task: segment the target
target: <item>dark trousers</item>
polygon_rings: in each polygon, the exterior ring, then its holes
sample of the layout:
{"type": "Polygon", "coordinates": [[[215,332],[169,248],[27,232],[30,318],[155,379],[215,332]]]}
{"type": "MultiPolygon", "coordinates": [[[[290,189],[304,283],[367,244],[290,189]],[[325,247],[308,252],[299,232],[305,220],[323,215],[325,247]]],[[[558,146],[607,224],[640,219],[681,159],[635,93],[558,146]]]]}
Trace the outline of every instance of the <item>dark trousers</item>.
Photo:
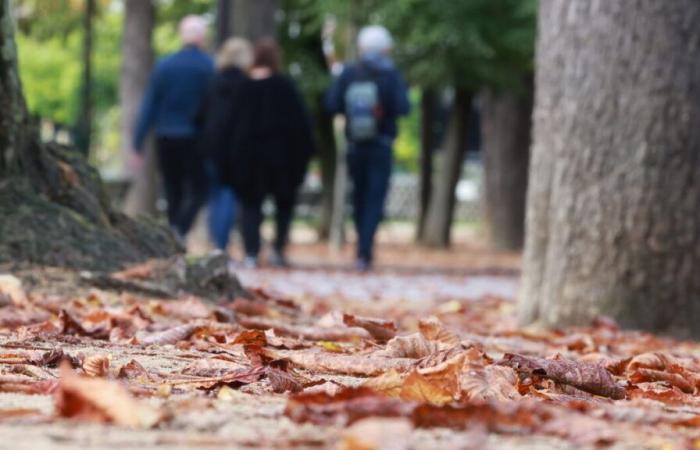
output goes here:
{"type": "Polygon", "coordinates": [[[156,142],[159,162],[167,203],[167,215],[170,226],[183,237],[188,233],[200,209],[206,200],[208,187],[203,159],[196,152],[197,141],[193,138],[158,137],[156,142]]]}
{"type": "MultiPolygon", "coordinates": [[[[263,219],[263,213],[262,208],[264,197],[260,197],[251,199],[241,198],[240,205],[242,209],[242,232],[246,256],[257,258],[261,247],[261,240],[260,229],[263,219]]],[[[275,214],[276,232],[274,246],[275,251],[283,254],[288,241],[288,237],[293,215],[295,200],[295,192],[290,193],[277,193],[273,194],[274,201],[276,210],[275,214]]]]}
{"type": "Polygon", "coordinates": [[[229,243],[230,234],[235,222],[236,208],[236,197],[232,188],[221,183],[220,176],[218,169],[210,160],[206,165],[207,175],[209,179],[209,194],[208,203],[209,211],[208,224],[210,236],[219,250],[226,251],[229,243]]]}
{"type": "Polygon", "coordinates": [[[374,240],[378,227],[383,218],[385,201],[388,191],[392,167],[392,150],[390,144],[381,142],[362,144],[352,144],[349,149],[348,158],[349,171],[353,182],[353,216],[358,238],[357,257],[368,262],[372,262],[374,240]]]}

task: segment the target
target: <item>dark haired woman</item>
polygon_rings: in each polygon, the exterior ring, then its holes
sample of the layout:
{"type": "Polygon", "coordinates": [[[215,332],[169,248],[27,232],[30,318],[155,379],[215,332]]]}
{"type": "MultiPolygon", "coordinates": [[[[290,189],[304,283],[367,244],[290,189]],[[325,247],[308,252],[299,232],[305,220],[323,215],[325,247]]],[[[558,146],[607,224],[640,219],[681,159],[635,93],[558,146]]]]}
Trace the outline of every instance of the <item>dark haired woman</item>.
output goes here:
{"type": "Polygon", "coordinates": [[[301,97],[292,80],[281,73],[281,51],[273,39],[264,39],[255,44],[254,61],[247,80],[242,83],[238,89],[236,99],[237,107],[232,119],[232,130],[233,141],[224,166],[224,181],[233,186],[239,197],[242,210],[242,230],[246,255],[245,266],[256,267],[261,245],[260,228],[263,219],[262,206],[266,197],[272,196],[275,206],[276,234],[271,261],[273,265],[283,267],[287,265],[284,251],[286,246],[298,189],[304,179],[308,163],[315,149],[309,117],[301,97]]]}

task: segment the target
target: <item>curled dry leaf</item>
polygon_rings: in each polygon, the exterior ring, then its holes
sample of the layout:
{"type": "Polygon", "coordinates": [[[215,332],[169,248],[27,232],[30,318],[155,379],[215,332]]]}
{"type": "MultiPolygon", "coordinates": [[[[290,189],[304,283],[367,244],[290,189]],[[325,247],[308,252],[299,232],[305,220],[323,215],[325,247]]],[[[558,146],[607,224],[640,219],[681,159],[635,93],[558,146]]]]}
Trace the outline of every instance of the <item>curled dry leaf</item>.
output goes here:
{"type": "Polygon", "coordinates": [[[426,357],[437,352],[439,348],[438,344],[429,340],[419,333],[415,333],[407,336],[399,336],[395,337],[388,342],[385,349],[380,353],[386,357],[403,358],[412,358],[417,359],[426,357]]]}
{"type": "Polygon", "coordinates": [[[682,359],[666,353],[658,352],[649,352],[634,356],[627,366],[627,371],[633,372],[641,368],[650,369],[661,371],[669,370],[672,366],[678,366],[692,372],[700,372],[700,365],[695,361],[687,359],[682,359]]]}
{"type": "Polygon", "coordinates": [[[260,330],[244,330],[239,333],[234,340],[233,344],[251,345],[257,345],[263,347],[267,345],[267,340],[265,332],[260,330]]]}
{"type": "Polygon", "coordinates": [[[395,336],[397,331],[397,327],[393,321],[374,318],[361,317],[348,314],[343,314],[343,320],[344,324],[350,327],[358,327],[367,330],[374,339],[381,342],[387,341],[395,336]]]}
{"type": "Polygon", "coordinates": [[[135,360],[131,360],[130,362],[121,367],[118,373],[117,377],[121,379],[141,379],[145,381],[155,381],[156,378],[145,369],[139,362],[135,360]]]}
{"type": "Polygon", "coordinates": [[[197,324],[186,324],[182,325],[179,325],[163,331],[142,335],[137,334],[137,341],[144,345],[171,345],[181,341],[189,339],[202,325],[197,324]]]}
{"type": "Polygon", "coordinates": [[[517,375],[513,369],[509,367],[491,365],[486,367],[474,366],[469,366],[464,370],[460,376],[460,387],[466,399],[473,401],[501,401],[514,400],[521,397],[517,389],[518,380],[517,375]]]}
{"type": "Polygon", "coordinates": [[[267,367],[265,373],[269,381],[273,392],[278,393],[283,393],[288,392],[297,393],[303,391],[303,385],[293,374],[287,371],[272,367],[267,367]]]}
{"type": "Polygon", "coordinates": [[[59,327],[60,333],[91,337],[95,339],[108,339],[112,328],[111,320],[111,316],[104,311],[97,311],[89,316],[79,319],[63,308],[59,314],[59,327]]]}
{"type": "Polygon", "coordinates": [[[426,339],[443,344],[448,347],[453,347],[460,344],[460,338],[453,331],[446,329],[439,319],[433,316],[419,321],[419,329],[421,333],[426,339]]]}
{"type": "Polygon", "coordinates": [[[608,371],[603,366],[562,359],[546,359],[510,354],[505,354],[503,359],[498,364],[511,367],[521,373],[545,377],[557,382],[567,384],[590,393],[616,399],[623,399],[626,395],[626,391],[622,386],[618,385],[608,371]]]}
{"type": "Polygon", "coordinates": [[[454,358],[436,367],[425,369],[414,369],[407,374],[403,374],[393,370],[373,379],[367,381],[363,386],[392,397],[441,405],[460,399],[460,374],[464,361],[464,355],[459,355],[454,358]]]}
{"type": "Polygon", "coordinates": [[[356,354],[350,355],[330,353],[316,350],[307,350],[291,351],[266,349],[265,354],[273,359],[286,359],[298,367],[318,372],[366,376],[375,376],[392,369],[400,370],[406,370],[412,367],[416,361],[406,358],[391,358],[369,354],[356,354]]]}
{"type": "Polygon", "coordinates": [[[675,373],[639,367],[629,377],[633,383],[652,382],[662,381],[678,388],[686,393],[692,394],[697,391],[696,384],[697,381],[693,375],[686,372],[681,368],[676,366],[679,373],[675,373]]]}
{"type": "Polygon", "coordinates": [[[118,382],[110,381],[103,379],[82,377],[70,372],[64,372],[54,395],[55,399],[56,413],[59,417],[70,418],[84,421],[108,423],[135,428],[150,428],[159,422],[162,416],[159,411],[137,401],[118,382]]]}
{"type": "Polygon", "coordinates": [[[239,324],[246,328],[262,330],[266,330],[273,329],[278,336],[288,336],[305,339],[313,341],[354,341],[360,339],[369,339],[372,337],[367,330],[358,327],[346,328],[327,328],[315,326],[305,326],[292,324],[287,321],[277,320],[258,317],[248,317],[240,316],[238,319],[239,324]]]}
{"type": "Polygon", "coordinates": [[[107,375],[111,360],[111,355],[92,355],[85,357],[82,364],[82,368],[86,375],[93,377],[104,377],[107,375]]]}

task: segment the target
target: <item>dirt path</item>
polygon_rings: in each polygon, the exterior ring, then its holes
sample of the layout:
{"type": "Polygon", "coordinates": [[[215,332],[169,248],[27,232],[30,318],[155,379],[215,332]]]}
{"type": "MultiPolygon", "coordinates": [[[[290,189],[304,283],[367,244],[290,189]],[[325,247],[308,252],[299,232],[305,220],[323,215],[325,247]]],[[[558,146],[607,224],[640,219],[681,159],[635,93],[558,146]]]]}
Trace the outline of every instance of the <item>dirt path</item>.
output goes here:
{"type": "MultiPolygon", "coordinates": [[[[491,273],[459,274],[456,270],[416,271],[400,267],[362,276],[344,270],[238,271],[241,280],[254,294],[253,300],[238,299],[217,305],[192,297],[165,300],[103,291],[76,284],[75,273],[33,270],[34,288],[17,289],[11,278],[0,278],[0,448],[26,449],[123,448],[330,448],[345,449],[580,448],[604,446],[635,448],[674,448],[699,442],[700,403],[694,383],[700,380],[699,345],[670,341],[650,335],[620,332],[606,320],[589,329],[551,331],[517,329],[513,315],[517,278],[491,273]],[[647,356],[633,365],[629,358],[652,351],[661,356],[647,356]],[[525,359],[498,363],[508,353],[525,359]],[[551,368],[562,360],[571,366],[551,368]]],[[[137,269],[130,276],[144,276],[137,269]]]]}

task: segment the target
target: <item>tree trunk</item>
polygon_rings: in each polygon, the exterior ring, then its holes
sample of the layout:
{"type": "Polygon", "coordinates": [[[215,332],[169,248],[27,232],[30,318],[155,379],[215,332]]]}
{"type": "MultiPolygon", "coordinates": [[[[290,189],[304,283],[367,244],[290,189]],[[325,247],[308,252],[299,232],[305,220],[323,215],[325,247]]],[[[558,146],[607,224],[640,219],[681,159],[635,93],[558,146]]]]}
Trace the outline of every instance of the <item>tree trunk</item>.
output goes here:
{"type": "Polygon", "coordinates": [[[416,241],[419,242],[423,239],[425,231],[425,226],[432,190],[433,160],[433,156],[435,148],[435,133],[434,129],[437,98],[434,89],[427,88],[422,90],[421,103],[421,142],[420,165],[419,205],[416,232],[416,241]]]}
{"type": "Polygon", "coordinates": [[[254,42],[258,39],[264,37],[275,37],[277,28],[276,15],[279,8],[279,0],[229,0],[228,10],[229,14],[227,32],[232,35],[244,37],[254,42]]]}
{"type": "MultiPolygon", "coordinates": [[[[126,0],[122,49],[123,58],[120,85],[120,99],[122,115],[121,132],[123,154],[126,160],[132,150],[131,145],[134,125],[148,80],[154,59],[152,37],[155,20],[155,10],[152,0],[126,0]]],[[[124,211],[128,216],[152,215],[156,213],[157,192],[158,188],[155,157],[152,142],[149,141],[145,149],[146,156],[144,165],[140,171],[134,174],[124,205],[124,211]]]]}
{"type": "Polygon", "coordinates": [[[93,29],[94,19],[96,12],[96,5],[95,0],[85,0],[85,10],[83,16],[83,52],[82,57],[83,69],[81,87],[81,100],[79,116],[75,134],[75,144],[85,155],[89,155],[91,144],[92,133],[93,105],[93,86],[92,65],[93,43],[93,29]]]}
{"type": "Polygon", "coordinates": [[[0,125],[4,131],[0,135],[0,232],[0,262],[26,262],[82,268],[107,270],[119,267],[126,263],[175,253],[179,249],[168,230],[149,223],[133,221],[111,209],[97,172],[86,164],[84,155],[56,144],[41,144],[37,127],[29,119],[17,72],[17,58],[14,39],[14,26],[8,0],[0,0],[0,102],[0,125]]]}
{"type": "Polygon", "coordinates": [[[450,243],[450,235],[456,201],[455,194],[457,184],[460,178],[466,147],[466,139],[472,100],[472,94],[458,88],[456,93],[449,124],[440,158],[440,176],[434,184],[431,195],[422,243],[437,247],[448,247],[450,243]]]}
{"type": "Polygon", "coordinates": [[[488,90],[482,94],[481,105],[484,177],[483,190],[483,207],[486,228],[492,245],[498,249],[517,251],[521,249],[524,241],[525,207],[528,174],[529,152],[531,141],[532,108],[533,104],[532,90],[529,86],[527,93],[520,95],[513,93],[498,93],[488,90]]]}
{"type": "Polygon", "coordinates": [[[537,52],[537,89],[528,209],[524,276],[520,312],[523,323],[538,320],[550,325],[584,324],[600,314],[615,317],[623,326],[669,333],[674,335],[700,337],[700,221],[697,214],[700,203],[700,107],[700,3],[695,0],[574,2],[567,0],[541,0],[539,13],[540,29],[537,52]]]}

